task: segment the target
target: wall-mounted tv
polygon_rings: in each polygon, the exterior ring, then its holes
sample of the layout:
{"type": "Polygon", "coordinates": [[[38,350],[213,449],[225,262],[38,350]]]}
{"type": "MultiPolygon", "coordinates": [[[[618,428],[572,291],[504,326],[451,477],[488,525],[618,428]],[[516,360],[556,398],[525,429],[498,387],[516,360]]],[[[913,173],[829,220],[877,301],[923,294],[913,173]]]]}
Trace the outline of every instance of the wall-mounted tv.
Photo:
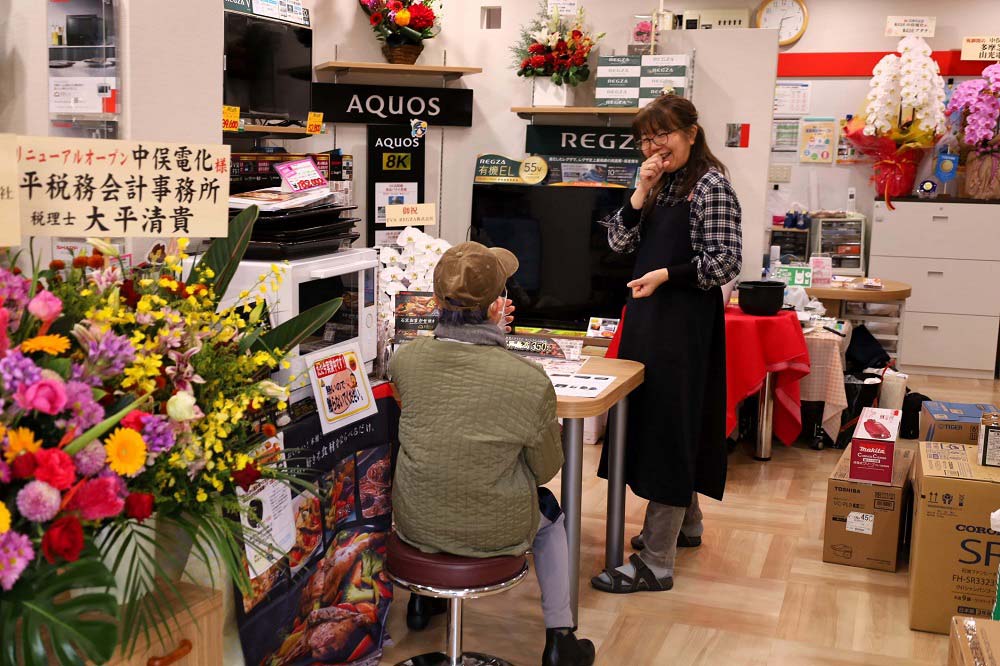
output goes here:
{"type": "Polygon", "coordinates": [[[234,12],[225,12],[225,49],[224,104],[240,107],[242,117],[305,121],[311,108],[312,50],[312,30],[309,28],[234,12]]]}
{"type": "Polygon", "coordinates": [[[517,307],[515,322],[519,326],[585,330],[590,317],[618,318],[627,296],[625,285],[631,277],[635,257],[614,253],[607,245],[607,230],[597,222],[621,206],[631,191],[621,188],[485,184],[474,186],[470,238],[474,241],[511,250],[519,258],[520,268],[508,284],[508,294],[517,307]]]}

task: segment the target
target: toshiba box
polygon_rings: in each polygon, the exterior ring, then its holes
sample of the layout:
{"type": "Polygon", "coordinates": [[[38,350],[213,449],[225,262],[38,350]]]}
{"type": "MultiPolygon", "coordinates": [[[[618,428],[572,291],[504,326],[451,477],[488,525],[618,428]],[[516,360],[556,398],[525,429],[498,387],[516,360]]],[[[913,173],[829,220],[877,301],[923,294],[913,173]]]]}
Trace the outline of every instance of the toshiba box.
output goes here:
{"type": "Polygon", "coordinates": [[[892,486],[875,485],[848,479],[852,451],[848,448],[844,453],[829,479],[824,532],[824,562],[888,571],[896,571],[899,546],[909,514],[909,474],[915,453],[907,449],[896,449],[894,456],[892,486]]]}
{"type": "Polygon", "coordinates": [[[973,447],[955,443],[921,442],[918,449],[914,487],[914,521],[911,544],[910,567],[910,628],[948,634],[951,617],[955,615],[991,617],[997,596],[996,582],[1000,556],[1000,533],[991,530],[991,514],[1000,504],[1000,469],[980,466],[976,463],[977,450],[973,447]]]}

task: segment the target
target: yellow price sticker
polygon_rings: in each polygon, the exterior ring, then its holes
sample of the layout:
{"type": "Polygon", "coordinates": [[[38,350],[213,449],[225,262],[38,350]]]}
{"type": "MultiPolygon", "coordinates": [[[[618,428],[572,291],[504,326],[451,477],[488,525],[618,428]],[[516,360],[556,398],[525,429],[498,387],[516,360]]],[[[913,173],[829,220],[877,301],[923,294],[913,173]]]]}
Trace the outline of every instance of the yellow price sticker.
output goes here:
{"type": "Polygon", "coordinates": [[[239,131],[240,107],[224,105],[223,107],[222,122],[223,131],[239,131]]]}
{"type": "Polygon", "coordinates": [[[307,134],[320,134],[323,130],[323,112],[309,112],[307,120],[306,131],[307,134]]]}

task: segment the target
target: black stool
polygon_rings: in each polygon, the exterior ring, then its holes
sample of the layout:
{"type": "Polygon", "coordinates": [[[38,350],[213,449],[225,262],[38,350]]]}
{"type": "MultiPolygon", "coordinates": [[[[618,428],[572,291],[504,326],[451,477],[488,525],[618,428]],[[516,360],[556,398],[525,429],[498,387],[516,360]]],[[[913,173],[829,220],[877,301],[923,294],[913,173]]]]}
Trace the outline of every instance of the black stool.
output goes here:
{"type": "Polygon", "coordinates": [[[404,542],[393,532],[387,542],[387,572],[396,584],[420,595],[449,600],[447,653],[436,652],[417,656],[401,662],[396,666],[511,666],[508,662],[494,656],[478,653],[462,652],[463,601],[497,594],[510,589],[523,581],[529,569],[525,555],[477,559],[438,553],[425,553],[404,542]]]}

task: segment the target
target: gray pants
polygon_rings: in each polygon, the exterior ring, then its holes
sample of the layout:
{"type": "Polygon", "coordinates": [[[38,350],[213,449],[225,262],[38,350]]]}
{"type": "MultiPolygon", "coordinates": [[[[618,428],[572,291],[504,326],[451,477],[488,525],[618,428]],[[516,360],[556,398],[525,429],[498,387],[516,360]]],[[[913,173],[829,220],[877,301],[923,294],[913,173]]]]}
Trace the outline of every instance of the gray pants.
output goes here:
{"type": "Polygon", "coordinates": [[[541,589],[543,614],[546,628],[570,628],[574,626],[573,616],[570,607],[569,555],[567,537],[564,522],[564,517],[561,513],[554,523],[542,514],[540,520],[539,528],[532,545],[535,571],[541,589]]]}
{"type": "Polygon", "coordinates": [[[697,493],[693,493],[689,508],[665,505],[650,501],[647,506],[642,534],[645,547],[640,553],[640,557],[648,565],[670,570],[672,576],[677,550],[677,540],[681,532],[690,537],[701,537],[703,533],[702,513],[699,506],[697,493]]]}

